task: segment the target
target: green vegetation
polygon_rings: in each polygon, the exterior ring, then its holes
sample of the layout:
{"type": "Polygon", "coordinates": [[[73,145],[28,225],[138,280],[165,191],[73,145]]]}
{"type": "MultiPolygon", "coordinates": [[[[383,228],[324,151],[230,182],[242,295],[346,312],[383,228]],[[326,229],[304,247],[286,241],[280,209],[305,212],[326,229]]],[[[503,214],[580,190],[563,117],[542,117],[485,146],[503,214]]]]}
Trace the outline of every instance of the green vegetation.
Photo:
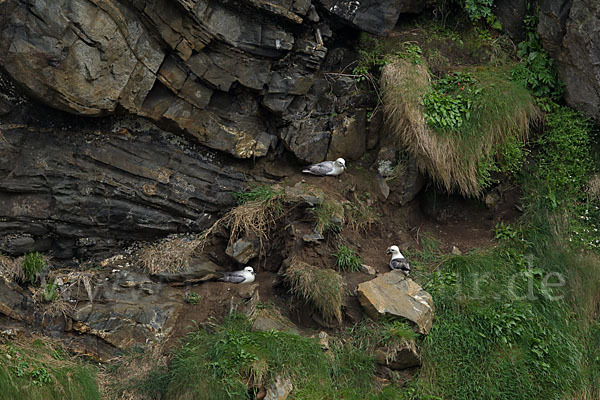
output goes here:
{"type": "Polygon", "coordinates": [[[342,301],[343,279],[338,273],[330,269],[322,269],[312,266],[300,261],[294,261],[285,272],[284,279],[289,286],[292,294],[309,304],[327,321],[338,321],[340,324],[342,319],[341,309],[342,301]]]}
{"type": "Polygon", "coordinates": [[[49,400],[55,399],[86,400],[101,399],[95,380],[96,371],[92,368],[70,358],[61,347],[54,346],[46,340],[42,341],[37,339],[32,341],[15,341],[0,345],[0,395],[0,399],[12,400],[16,399],[49,400]]]}
{"type": "MultiPolygon", "coordinates": [[[[549,98],[555,100],[561,97],[563,92],[563,85],[558,78],[555,66],[551,58],[543,47],[537,31],[538,19],[537,15],[526,17],[524,21],[527,32],[527,38],[518,44],[518,55],[522,61],[512,69],[512,78],[530,88],[535,96],[541,98],[549,98]]],[[[550,111],[545,102],[540,102],[545,111],[550,111]]]]}
{"type": "Polygon", "coordinates": [[[456,190],[466,196],[478,196],[491,181],[491,172],[507,168],[514,169],[522,160],[514,158],[524,154],[518,151],[528,133],[530,121],[539,117],[533,98],[525,88],[511,81],[507,69],[490,67],[476,69],[468,73],[464,71],[446,75],[431,86],[430,75],[425,66],[415,66],[397,59],[393,64],[387,65],[382,74],[382,86],[384,90],[384,109],[391,127],[399,142],[415,157],[420,168],[426,171],[440,186],[449,191],[456,190]],[[496,163],[496,159],[506,161],[496,163]]]}
{"type": "Polygon", "coordinates": [[[338,234],[342,231],[344,220],[344,209],[342,205],[334,201],[328,200],[324,200],[321,204],[311,209],[316,221],[316,225],[315,230],[322,234],[329,233],[338,234]]]}
{"type": "Polygon", "coordinates": [[[424,94],[422,104],[425,108],[424,116],[429,125],[443,129],[457,129],[461,127],[464,121],[469,120],[471,115],[471,109],[482,89],[475,85],[476,81],[469,72],[455,72],[435,81],[430,91],[424,94]]]}
{"type": "Polygon", "coordinates": [[[26,254],[23,259],[22,264],[23,273],[25,282],[31,283],[35,283],[39,278],[40,273],[46,268],[46,263],[43,257],[38,252],[26,254]]]}
{"type": "Polygon", "coordinates": [[[337,252],[332,255],[336,258],[336,266],[339,271],[359,271],[360,267],[363,262],[359,255],[352,249],[344,245],[338,245],[337,252]]]}
{"type": "MultiPolygon", "coordinates": [[[[594,200],[585,195],[584,189],[591,171],[590,125],[580,115],[562,107],[556,107],[547,117],[544,130],[536,142],[540,149],[534,153],[536,162],[524,172],[521,182],[525,191],[526,211],[519,225],[497,224],[494,234],[500,245],[491,250],[474,252],[461,256],[428,256],[423,268],[432,271],[426,275],[426,289],[432,293],[436,303],[436,323],[423,342],[424,369],[413,387],[415,398],[441,397],[445,399],[591,399],[600,396],[598,376],[598,311],[600,307],[600,258],[593,253],[582,251],[581,232],[573,229],[588,221],[579,210],[590,209],[594,200]]],[[[600,235],[590,229],[593,241],[600,240],[600,235]]]]}
{"type": "Polygon", "coordinates": [[[198,294],[194,292],[186,292],[184,296],[184,300],[186,303],[194,305],[199,303],[201,299],[201,296],[198,294]]]}
{"type": "Polygon", "coordinates": [[[263,202],[270,200],[282,194],[271,187],[266,185],[254,185],[249,187],[249,190],[242,192],[235,192],[233,195],[238,204],[241,205],[250,201],[254,201],[263,202]]]}
{"type": "MultiPolygon", "coordinates": [[[[364,233],[368,232],[372,227],[378,225],[380,222],[380,216],[375,207],[371,205],[371,195],[368,191],[363,193],[355,193],[354,196],[355,197],[354,201],[345,203],[344,206],[346,224],[354,231],[364,233]]],[[[394,170],[400,173],[400,171],[403,167],[403,165],[399,163],[394,170]]]]}
{"type": "Polygon", "coordinates": [[[369,319],[366,319],[347,329],[348,336],[352,337],[356,346],[363,349],[371,351],[378,347],[384,346],[390,348],[396,347],[406,340],[414,340],[417,336],[413,330],[409,327],[407,323],[392,319],[385,319],[380,322],[376,322],[369,319]]]}
{"type": "Polygon", "coordinates": [[[391,63],[396,58],[403,59],[412,64],[421,64],[423,61],[422,55],[423,51],[417,44],[409,42],[400,43],[400,44],[393,43],[391,48],[390,43],[376,36],[362,32],[357,45],[359,56],[357,62],[352,71],[358,82],[368,80],[376,87],[379,76],[383,67],[391,63]]]}
{"type": "Polygon", "coordinates": [[[250,399],[261,388],[274,381],[277,376],[293,378],[293,398],[309,400],[313,399],[352,400],[398,399],[400,395],[399,389],[390,386],[383,389],[377,387],[374,375],[374,359],[364,350],[354,345],[353,341],[332,343],[330,352],[325,353],[316,340],[278,331],[252,332],[248,320],[238,315],[232,315],[221,325],[199,330],[188,335],[183,346],[174,353],[168,372],[161,375],[153,374],[147,379],[154,379],[165,384],[156,388],[162,397],[168,399],[196,399],[201,400],[250,399]]]}
{"type": "Polygon", "coordinates": [[[43,300],[46,302],[51,302],[55,301],[58,297],[59,293],[59,286],[53,281],[42,285],[43,293],[43,300]]]}

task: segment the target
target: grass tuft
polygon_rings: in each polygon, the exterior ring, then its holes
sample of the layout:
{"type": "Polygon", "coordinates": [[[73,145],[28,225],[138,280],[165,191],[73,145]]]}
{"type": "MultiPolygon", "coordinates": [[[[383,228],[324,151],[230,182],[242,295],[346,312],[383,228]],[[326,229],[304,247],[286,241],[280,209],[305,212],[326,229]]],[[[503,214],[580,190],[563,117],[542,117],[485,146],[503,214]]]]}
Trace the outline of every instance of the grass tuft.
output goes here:
{"type": "Polygon", "coordinates": [[[148,246],[140,250],[138,257],[143,267],[152,274],[158,274],[164,272],[174,272],[182,270],[189,266],[190,259],[196,248],[203,242],[201,238],[193,237],[171,237],[154,244],[148,246]]]}
{"type": "Polygon", "coordinates": [[[311,209],[316,221],[316,225],[315,230],[322,234],[328,233],[339,234],[342,230],[343,225],[345,221],[344,210],[343,205],[331,200],[324,200],[321,204],[311,209]]]}
{"type": "Polygon", "coordinates": [[[284,279],[290,287],[292,294],[308,303],[327,321],[336,321],[341,324],[342,318],[341,309],[342,301],[343,279],[338,273],[330,269],[321,269],[310,265],[301,261],[293,261],[290,266],[285,272],[284,279]]]}
{"type": "Polygon", "coordinates": [[[360,270],[360,267],[363,262],[359,255],[352,249],[344,245],[338,245],[337,252],[332,255],[336,258],[336,264],[338,271],[350,271],[355,272],[360,270]]]}
{"type": "Polygon", "coordinates": [[[23,274],[25,282],[34,283],[38,280],[41,273],[46,267],[46,262],[43,257],[37,252],[33,253],[29,253],[25,255],[22,262],[22,266],[23,274]]]}

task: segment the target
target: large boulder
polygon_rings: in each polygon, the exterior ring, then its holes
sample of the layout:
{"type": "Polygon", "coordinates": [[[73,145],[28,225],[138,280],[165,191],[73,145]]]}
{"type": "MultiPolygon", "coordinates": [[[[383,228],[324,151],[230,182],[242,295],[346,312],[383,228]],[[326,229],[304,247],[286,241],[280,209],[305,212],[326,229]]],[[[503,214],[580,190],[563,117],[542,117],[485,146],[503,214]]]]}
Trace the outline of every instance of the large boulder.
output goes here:
{"type": "Polygon", "coordinates": [[[600,3],[595,0],[540,0],[540,7],[538,32],[543,41],[544,46],[555,60],[557,64],[560,78],[565,84],[565,99],[569,105],[583,112],[589,117],[600,120],[600,54],[598,50],[600,46],[600,3]]]}
{"type": "Polygon", "coordinates": [[[406,278],[404,274],[398,271],[391,271],[378,276],[374,279],[358,285],[358,298],[367,315],[374,319],[387,315],[409,320],[416,325],[416,329],[419,333],[426,334],[432,327],[434,315],[434,306],[432,296],[425,291],[413,280],[406,278]]]}

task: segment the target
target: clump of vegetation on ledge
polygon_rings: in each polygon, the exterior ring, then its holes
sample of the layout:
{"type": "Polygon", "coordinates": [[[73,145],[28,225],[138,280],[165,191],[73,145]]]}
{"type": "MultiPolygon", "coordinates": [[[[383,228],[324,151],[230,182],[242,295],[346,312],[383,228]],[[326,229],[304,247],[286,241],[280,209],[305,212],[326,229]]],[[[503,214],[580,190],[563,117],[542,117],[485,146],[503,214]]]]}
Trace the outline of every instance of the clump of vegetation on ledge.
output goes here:
{"type": "Polygon", "coordinates": [[[510,154],[501,154],[507,143],[523,143],[529,131],[530,122],[540,117],[533,98],[524,87],[510,80],[508,72],[501,68],[476,68],[469,72],[463,71],[448,74],[435,82],[424,64],[418,65],[399,59],[385,66],[382,73],[382,85],[384,93],[384,107],[387,123],[396,136],[398,143],[405,147],[416,159],[420,169],[426,172],[440,185],[448,191],[458,191],[465,196],[478,196],[490,182],[490,171],[499,170],[496,160],[511,159],[510,154]]]}
{"type": "Polygon", "coordinates": [[[341,310],[342,302],[343,279],[338,273],[330,269],[322,269],[298,260],[294,260],[287,269],[284,276],[285,280],[289,286],[292,294],[309,304],[327,321],[336,321],[341,324],[342,318],[341,310]]]}

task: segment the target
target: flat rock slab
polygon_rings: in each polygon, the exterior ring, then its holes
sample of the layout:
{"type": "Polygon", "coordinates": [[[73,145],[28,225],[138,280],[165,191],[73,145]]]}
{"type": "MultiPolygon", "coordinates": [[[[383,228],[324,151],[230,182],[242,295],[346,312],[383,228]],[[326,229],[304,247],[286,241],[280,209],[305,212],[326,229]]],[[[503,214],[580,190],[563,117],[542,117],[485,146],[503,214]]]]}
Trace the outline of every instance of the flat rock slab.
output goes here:
{"type": "Polygon", "coordinates": [[[358,298],[365,311],[371,318],[376,319],[385,315],[390,315],[407,319],[416,324],[418,333],[427,334],[432,326],[434,313],[433,297],[412,280],[405,277],[400,271],[390,271],[371,280],[358,285],[358,298]]]}

